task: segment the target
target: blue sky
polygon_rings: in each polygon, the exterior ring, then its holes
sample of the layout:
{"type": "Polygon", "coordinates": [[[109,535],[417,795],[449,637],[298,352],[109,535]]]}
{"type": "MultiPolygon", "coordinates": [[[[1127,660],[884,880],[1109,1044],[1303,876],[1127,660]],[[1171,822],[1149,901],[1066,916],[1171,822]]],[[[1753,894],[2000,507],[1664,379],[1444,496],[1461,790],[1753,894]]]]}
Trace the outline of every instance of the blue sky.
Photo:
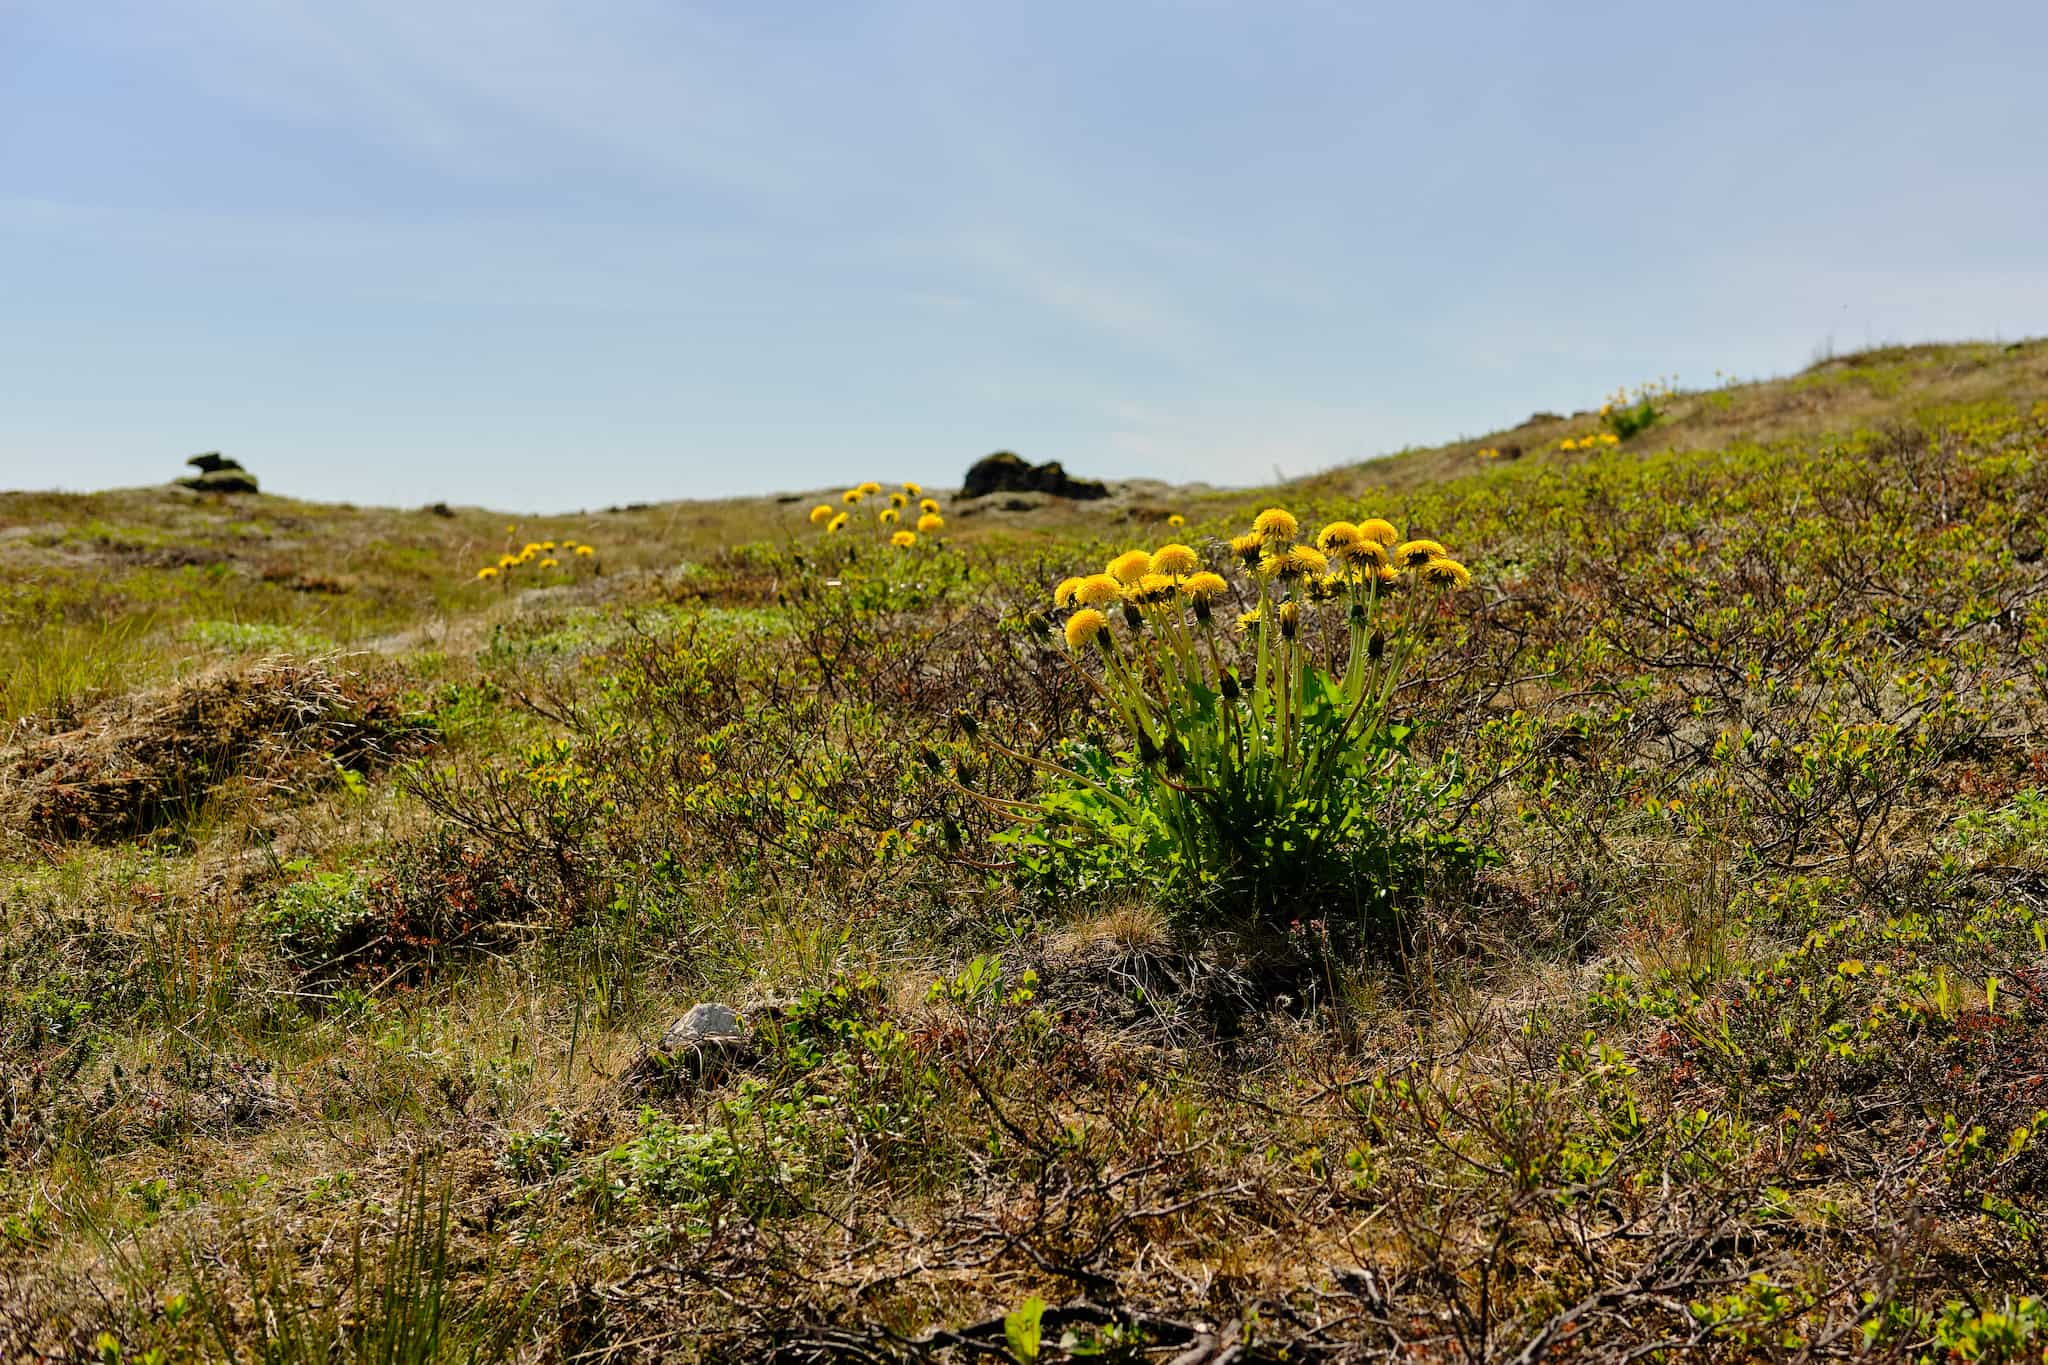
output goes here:
{"type": "Polygon", "coordinates": [[[475,502],[528,511],[904,477],[949,484],[975,456],[1003,446],[1089,474],[1258,482],[1508,424],[1536,409],[1591,405],[1616,385],[1673,374],[1689,384],[1798,369],[1821,345],[2048,333],[2048,4],[1348,5],[1333,3],[686,3],[664,0],[0,0],[0,487],[98,487],[160,481],[196,449],[237,454],[276,491],[370,503],[475,502]]]}

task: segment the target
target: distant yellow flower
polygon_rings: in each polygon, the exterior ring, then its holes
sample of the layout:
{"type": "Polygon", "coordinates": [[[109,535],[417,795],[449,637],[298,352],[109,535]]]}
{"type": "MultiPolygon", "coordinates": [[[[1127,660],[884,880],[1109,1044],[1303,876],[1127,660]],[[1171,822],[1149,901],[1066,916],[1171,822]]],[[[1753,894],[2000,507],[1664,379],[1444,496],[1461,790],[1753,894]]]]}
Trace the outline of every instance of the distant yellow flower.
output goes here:
{"type": "Polygon", "coordinates": [[[495,566],[484,566],[477,571],[476,577],[480,580],[487,580],[496,577],[499,572],[499,568],[495,566]]]}
{"type": "Polygon", "coordinates": [[[851,488],[842,493],[841,498],[842,503],[849,506],[856,505],[862,501],[865,495],[860,488],[851,488]]]}
{"type": "Polygon", "coordinates": [[[835,515],[827,524],[825,529],[828,534],[835,534],[841,531],[847,523],[849,518],[847,513],[842,512],[835,515]]]}
{"type": "Polygon", "coordinates": [[[537,554],[543,547],[537,542],[528,542],[522,547],[521,554],[524,555],[537,554]]]}
{"type": "Polygon", "coordinates": [[[1406,568],[1419,568],[1434,559],[1445,557],[1447,552],[1440,543],[1425,538],[1404,542],[1393,549],[1393,558],[1396,563],[1406,568]]]}
{"type": "Polygon", "coordinates": [[[542,542],[540,548],[544,551],[553,551],[556,547],[556,543],[551,540],[542,542]]]}
{"type": "Polygon", "coordinates": [[[1167,523],[1170,527],[1177,528],[1185,526],[1186,522],[1186,518],[1180,514],[1176,513],[1171,515],[1167,519],[1167,523]]]}
{"type": "Polygon", "coordinates": [[[1153,567],[1152,555],[1142,550],[1131,550],[1119,555],[1109,562],[1106,569],[1109,575],[1125,585],[1137,584],[1153,567]]]}
{"type": "Polygon", "coordinates": [[[1343,549],[1359,541],[1363,537],[1356,524],[1342,520],[1329,523],[1316,536],[1316,546],[1327,554],[1340,555],[1343,549]]]}
{"type": "Polygon", "coordinates": [[[579,556],[586,557],[593,556],[595,552],[594,548],[587,544],[578,544],[575,548],[574,553],[579,556]]]}
{"type": "Polygon", "coordinates": [[[1211,601],[1228,593],[1228,583],[1219,574],[1204,571],[1190,576],[1181,585],[1182,592],[1192,601],[1211,601]]]}
{"type": "Polygon", "coordinates": [[[941,510],[939,502],[935,499],[927,497],[921,499],[919,506],[922,513],[931,514],[938,514],[941,510]]]}
{"type": "Polygon", "coordinates": [[[1470,572],[1460,563],[1444,556],[1430,560],[1418,570],[1420,578],[1433,585],[1461,588],[1469,586],[1472,580],[1470,572]]]}
{"type": "Polygon", "coordinates": [[[921,516],[916,524],[916,529],[923,534],[933,534],[943,529],[945,523],[942,517],[936,513],[926,513],[921,516]]]}
{"type": "Polygon", "coordinates": [[[891,544],[898,548],[909,548],[916,543],[917,537],[915,532],[908,530],[899,530],[891,536],[891,544]]]}
{"type": "Polygon", "coordinates": [[[1078,576],[1070,576],[1059,583],[1054,590],[1053,597],[1056,608],[1067,608],[1074,605],[1080,588],[1084,580],[1078,576]]]}
{"type": "Polygon", "coordinates": [[[834,516],[834,510],[830,504],[819,504],[813,508],[809,514],[809,521],[816,526],[822,526],[834,516]]]}
{"type": "Polygon", "coordinates": [[[921,497],[923,492],[921,485],[913,481],[905,481],[902,486],[906,493],[913,498],[921,497]]]}
{"type": "Polygon", "coordinates": [[[907,504],[907,499],[906,495],[900,492],[892,492],[889,496],[890,507],[899,509],[903,507],[907,504]]]}
{"type": "Polygon", "coordinates": [[[1066,622],[1064,630],[1069,649],[1078,650],[1095,641],[1109,629],[1109,620],[1104,613],[1093,608],[1087,608],[1073,614],[1066,622]]]}
{"type": "Polygon", "coordinates": [[[1298,520],[1287,510],[1275,507],[1264,510],[1254,520],[1253,529],[1260,539],[1262,546],[1270,548],[1282,546],[1291,543],[1297,536],[1299,531],[1298,520]]]}
{"type": "Polygon", "coordinates": [[[1115,579],[1106,574],[1094,574],[1083,577],[1075,591],[1074,600],[1088,608],[1098,608],[1119,600],[1123,595],[1123,586],[1115,579]]]}
{"type": "Polygon", "coordinates": [[[500,557],[498,561],[498,567],[502,569],[509,569],[515,567],[520,561],[517,557],[509,554],[505,554],[500,557]]]}
{"type": "Polygon", "coordinates": [[[1364,538],[1378,542],[1390,548],[1401,538],[1397,529],[1391,522],[1381,518],[1369,518],[1359,524],[1359,531],[1364,538]]]}
{"type": "Polygon", "coordinates": [[[1611,446],[1619,444],[1619,436],[1611,432],[1600,433],[1598,439],[1601,444],[1611,446]]]}
{"type": "Polygon", "coordinates": [[[1199,556],[1192,548],[1183,544],[1173,543],[1162,547],[1151,556],[1151,565],[1156,572],[1178,577],[1195,572],[1200,566],[1199,556]]]}
{"type": "Polygon", "coordinates": [[[561,548],[571,551],[575,550],[579,543],[573,540],[566,539],[561,542],[561,548]]]}
{"type": "Polygon", "coordinates": [[[559,561],[553,557],[548,557],[540,560],[538,566],[540,569],[551,569],[559,567],[559,561]]]}
{"type": "Polygon", "coordinates": [[[895,507],[881,509],[878,515],[878,520],[881,524],[886,525],[899,521],[900,514],[895,507]]]}
{"type": "Polygon", "coordinates": [[[864,495],[870,495],[879,494],[882,490],[882,484],[872,481],[865,481],[857,485],[857,490],[864,495]]]}

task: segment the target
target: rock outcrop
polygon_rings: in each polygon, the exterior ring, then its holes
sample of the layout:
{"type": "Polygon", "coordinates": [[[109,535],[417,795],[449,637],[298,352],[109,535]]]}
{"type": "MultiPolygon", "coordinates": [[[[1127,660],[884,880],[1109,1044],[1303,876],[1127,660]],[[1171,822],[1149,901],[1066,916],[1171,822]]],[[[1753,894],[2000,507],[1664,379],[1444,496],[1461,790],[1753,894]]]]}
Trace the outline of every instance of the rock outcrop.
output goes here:
{"type": "Polygon", "coordinates": [[[207,452],[190,457],[186,463],[198,471],[195,475],[175,481],[181,486],[202,492],[222,494],[253,494],[259,491],[257,479],[234,459],[222,456],[219,452],[207,452]]]}
{"type": "Polygon", "coordinates": [[[995,493],[1041,493],[1074,500],[1094,500],[1109,497],[1110,489],[1100,481],[1075,478],[1067,474],[1059,461],[1034,465],[1011,452],[999,451],[983,458],[970,467],[963,482],[962,498],[972,499],[995,493]]]}

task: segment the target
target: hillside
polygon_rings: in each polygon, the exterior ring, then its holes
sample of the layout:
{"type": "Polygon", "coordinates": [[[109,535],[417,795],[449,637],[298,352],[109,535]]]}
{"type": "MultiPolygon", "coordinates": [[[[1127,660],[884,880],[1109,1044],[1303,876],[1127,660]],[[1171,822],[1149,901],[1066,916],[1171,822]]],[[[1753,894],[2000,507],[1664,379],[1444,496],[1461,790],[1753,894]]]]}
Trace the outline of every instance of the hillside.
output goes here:
{"type": "Polygon", "coordinates": [[[1891,348],[1832,359],[1791,378],[1658,394],[1250,490],[1126,485],[1098,504],[906,493],[900,519],[877,521],[890,488],[518,517],[480,508],[374,509],[163,488],[0,496],[0,1354],[108,1360],[1030,1360],[2043,1359],[2048,1257],[2048,342],[1891,348]],[[1191,549],[1147,562],[1055,611],[1054,584],[1173,541],[1191,549]],[[928,495],[944,524],[910,533],[928,495]]]}

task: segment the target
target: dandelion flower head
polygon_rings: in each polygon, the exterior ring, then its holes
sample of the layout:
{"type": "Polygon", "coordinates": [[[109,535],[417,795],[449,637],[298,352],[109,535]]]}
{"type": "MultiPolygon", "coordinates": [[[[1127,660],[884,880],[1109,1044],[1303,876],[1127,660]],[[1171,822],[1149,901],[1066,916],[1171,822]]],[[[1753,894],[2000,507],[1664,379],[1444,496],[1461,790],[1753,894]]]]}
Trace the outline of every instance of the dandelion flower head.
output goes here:
{"type": "Polygon", "coordinates": [[[1200,566],[1200,558],[1192,548],[1183,544],[1173,543],[1162,547],[1150,557],[1153,571],[1178,577],[1195,572],[1200,566]]]}
{"type": "Polygon", "coordinates": [[[1446,557],[1439,557],[1423,565],[1418,572],[1424,581],[1433,585],[1457,588],[1468,587],[1472,580],[1470,572],[1459,562],[1446,557]]]}
{"type": "Polygon", "coordinates": [[[915,544],[917,537],[915,531],[906,530],[898,530],[891,537],[891,544],[898,548],[909,548],[915,544]]]}
{"type": "Polygon", "coordinates": [[[834,515],[834,509],[828,504],[819,504],[809,511],[809,519],[812,525],[821,526],[834,515]]]}
{"type": "Polygon", "coordinates": [[[1375,541],[1387,547],[1392,547],[1400,540],[1399,530],[1390,522],[1382,518],[1370,518],[1359,524],[1359,531],[1364,538],[1375,541]]]}
{"type": "Polygon", "coordinates": [[[1404,567],[1419,568],[1433,560],[1447,556],[1441,543],[1426,539],[1417,539],[1401,543],[1392,551],[1395,562],[1404,567]]]}
{"type": "Polygon", "coordinates": [[[1264,510],[1254,519],[1253,529],[1265,547],[1278,547],[1291,543],[1299,534],[1299,524],[1293,514],[1282,508],[1275,507],[1264,510]]]}
{"type": "Polygon", "coordinates": [[[905,481],[902,486],[903,490],[911,497],[916,498],[922,496],[923,491],[921,485],[914,481],[905,481]]]}
{"type": "Polygon", "coordinates": [[[1078,592],[1084,580],[1078,576],[1070,576],[1059,583],[1054,589],[1053,598],[1055,606],[1062,608],[1072,607],[1076,602],[1078,592]]]}
{"type": "Polygon", "coordinates": [[[1075,612],[1067,621],[1063,630],[1070,649],[1078,650],[1095,641],[1109,629],[1109,620],[1103,612],[1091,607],[1075,612]]]}
{"type": "Polygon", "coordinates": [[[587,557],[595,555],[595,551],[593,547],[587,544],[577,544],[574,549],[574,553],[579,556],[587,557]]]}
{"type": "Polygon", "coordinates": [[[835,515],[826,526],[827,534],[835,534],[841,531],[848,522],[848,513],[842,512],[835,515]]]}
{"type": "Polygon", "coordinates": [[[1170,527],[1177,528],[1185,526],[1186,522],[1186,518],[1181,514],[1176,513],[1171,515],[1167,519],[1167,523],[1170,527]]]}
{"type": "Polygon", "coordinates": [[[497,566],[486,565],[478,570],[476,576],[480,580],[487,580],[496,577],[500,571],[497,566]]]}
{"type": "Polygon", "coordinates": [[[1074,600],[1088,608],[1098,608],[1122,599],[1123,587],[1117,580],[1106,574],[1092,574],[1082,579],[1075,591],[1074,600]]]}
{"type": "Polygon", "coordinates": [[[1343,549],[1359,541],[1362,537],[1360,530],[1356,524],[1342,520],[1329,523],[1316,536],[1316,546],[1327,554],[1340,555],[1343,549]]]}
{"type": "Polygon", "coordinates": [[[890,507],[881,510],[878,514],[878,521],[885,525],[899,521],[900,514],[896,508],[890,507]]]}
{"type": "Polygon", "coordinates": [[[936,499],[927,497],[921,499],[919,506],[922,513],[931,514],[936,514],[940,512],[940,505],[936,499]]]}
{"type": "Polygon", "coordinates": [[[1190,576],[1181,585],[1182,592],[1192,601],[1211,601],[1227,593],[1228,587],[1226,580],[1216,573],[1204,571],[1190,576]]]}

